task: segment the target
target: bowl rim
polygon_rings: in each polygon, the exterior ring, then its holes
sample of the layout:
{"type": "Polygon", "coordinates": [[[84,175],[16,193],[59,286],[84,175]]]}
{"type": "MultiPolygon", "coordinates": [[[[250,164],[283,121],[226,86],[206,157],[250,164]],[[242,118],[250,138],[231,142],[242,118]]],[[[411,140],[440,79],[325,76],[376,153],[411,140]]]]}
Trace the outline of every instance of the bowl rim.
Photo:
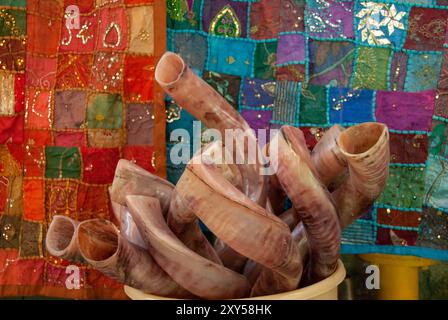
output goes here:
{"type": "MultiPolygon", "coordinates": [[[[268,295],[248,298],[238,299],[236,300],[299,300],[312,299],[322,295],[334,289],[337,289],[338,285],[345,279],[346,271],[342,262],[339,258],[337,267],[334,273],[328,277],[312,285],[306,287],[291,291],[272,295],[268,295]]],[[[146,293],[126,285],[124,285],[124,290],[127,296],[133,300],[182,300],[184,299],[179,299],[164,297],[146,293]]]]}

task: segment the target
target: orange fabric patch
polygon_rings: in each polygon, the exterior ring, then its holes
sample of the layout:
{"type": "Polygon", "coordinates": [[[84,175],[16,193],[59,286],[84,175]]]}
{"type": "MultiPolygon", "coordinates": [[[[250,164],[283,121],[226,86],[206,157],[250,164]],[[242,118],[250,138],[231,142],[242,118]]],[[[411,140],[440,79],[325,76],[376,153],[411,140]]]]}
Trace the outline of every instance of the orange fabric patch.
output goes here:
{"type": "Polygon", "coordinates": [[[35,221],[43,221],[45,217],[44,198],[44,184],[43,180],[39,179],[34,180],[25,180],[23,187],[24,193],[24,197],[27,201],[24,201],[24,218],[28,220],[35,221]]]}

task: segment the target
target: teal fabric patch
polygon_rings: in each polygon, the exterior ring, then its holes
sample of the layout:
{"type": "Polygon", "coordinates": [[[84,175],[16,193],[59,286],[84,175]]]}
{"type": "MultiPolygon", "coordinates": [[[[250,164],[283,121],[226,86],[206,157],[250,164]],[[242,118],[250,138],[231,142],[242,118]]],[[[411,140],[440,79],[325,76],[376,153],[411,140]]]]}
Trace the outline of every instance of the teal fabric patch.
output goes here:
{"type": "Polygon", "coordinates": [[[426,172],[425,195],[425,204],[437,208],[441,208],[448,209],[448,161],[439,157],[430,156],[428,160],[427,172],[426,172]]]}
{"type": "Polygon", "coordinates": [[[253,68],[253,56],[256,44],[250,41],[230,39],[215,37],[209,37],[209,53],[208,70],[223,73],[242,76],[251,76],[253,68]]]}
{"type": "Polygon", "coordinates": [[[437,87],[441,66],[443,56],[440,54],[436,54],[421,53],[417,54],[410,54],[409,57],[407,78],[405,86],[406,90],[412,92],[416,91],[420,91],[430,89],[434,89],[437,87]]]}

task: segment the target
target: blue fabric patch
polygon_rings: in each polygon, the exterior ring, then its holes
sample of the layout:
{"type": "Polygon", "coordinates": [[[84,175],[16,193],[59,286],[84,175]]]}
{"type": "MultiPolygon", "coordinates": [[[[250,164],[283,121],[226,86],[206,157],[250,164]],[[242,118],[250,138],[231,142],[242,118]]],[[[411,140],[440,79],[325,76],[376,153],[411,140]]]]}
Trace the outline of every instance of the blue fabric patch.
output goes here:
{"type": "Polygon", "coordinates": [[[175,33],[174,40],[175,52],[181,55],[184,60],[191,68],[195,68],[201,70],[205,69],[205,63],[207,56],[207,38],[203,35],[197,33],[183,32],[181,33],[175,33]]]}
{"type": "Polygon", "coordinates": [[[241,105],[245,106],[254,107],[259,107],[263,106],[268,107],[272,106],[274,102],[275,90],[275,82],[267,80],[256,79],[250,78],[245,78],[243,84],[241,100],[241,105]]]}
{"type": "Polygon", "coordinates": [[[207,70],[223,73],[248,77],[251,76],[253,68],[253,55],[255,48],[255,44],[251,41],[228,39],[209,36],[209,57],[207,70]]]}
{"type": "Polygon", "coordinates": [[[406,90],[412,92],[425,90],[430,89],[434,89],[437,87],[441,66],[443,55],[439,54],[430,54],[424,53],[422,54],[410,54],[409,57],[407,77],[405,86],[406,90]]]}
{"type": "Polygon", "coordinates": [[[372,113],[372,107],[373,91],[367,90],[352,90],[345,88],[337,88],[331,87],[329,90],[329,113],[330,123],[334,124],[337,123],[358,123],[371,121],[373,120],[372,113]]]}

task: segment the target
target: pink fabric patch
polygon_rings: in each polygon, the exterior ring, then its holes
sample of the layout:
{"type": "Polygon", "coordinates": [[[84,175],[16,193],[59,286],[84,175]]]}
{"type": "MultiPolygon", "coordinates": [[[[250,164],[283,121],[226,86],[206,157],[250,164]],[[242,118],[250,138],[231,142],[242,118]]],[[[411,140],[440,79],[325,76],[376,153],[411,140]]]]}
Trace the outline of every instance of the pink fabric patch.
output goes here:
{"type": "Polygon", "coordinates": [[[26,81],[28,86],[39,87],[43,89],[50,90],[54,87],[56,81],[57,65],[57,58],[47,58],[30,54],[27,54],[27,62],[26,81]]]}
{"type": "Polygon", "coordinates": [[[81,147],[86,146],[84,133],[83,131],[77,132],[69,131],[65,132],[56,132],[54,136],[55,136],[55,146],[74,147],[81,147]]]}
{"type": "Polygon", "coordinates": [[[126,14],[125,9],[121,8],[107,8],[101,10],[99,14],[100,15],[99,19],[101,22],[98,29],[98,33],[99,35],[96,48],[99,50],[109,49],[115,51],[119,50],[121,51],[126,49],[128,45],[128,33],[127,18],[126,14]]]}
{"type": "Polygon", "coordinates": [[[377,91],[376,100],[376,109],[375,113],[377,122],[385,123],[390,129],[401,130],[415,130],[430,131],[432,124],[432,116],[434,111],[435,95],[434,89],[425,91],[412,93],[408,92],[393,92],[377,91]]]}

